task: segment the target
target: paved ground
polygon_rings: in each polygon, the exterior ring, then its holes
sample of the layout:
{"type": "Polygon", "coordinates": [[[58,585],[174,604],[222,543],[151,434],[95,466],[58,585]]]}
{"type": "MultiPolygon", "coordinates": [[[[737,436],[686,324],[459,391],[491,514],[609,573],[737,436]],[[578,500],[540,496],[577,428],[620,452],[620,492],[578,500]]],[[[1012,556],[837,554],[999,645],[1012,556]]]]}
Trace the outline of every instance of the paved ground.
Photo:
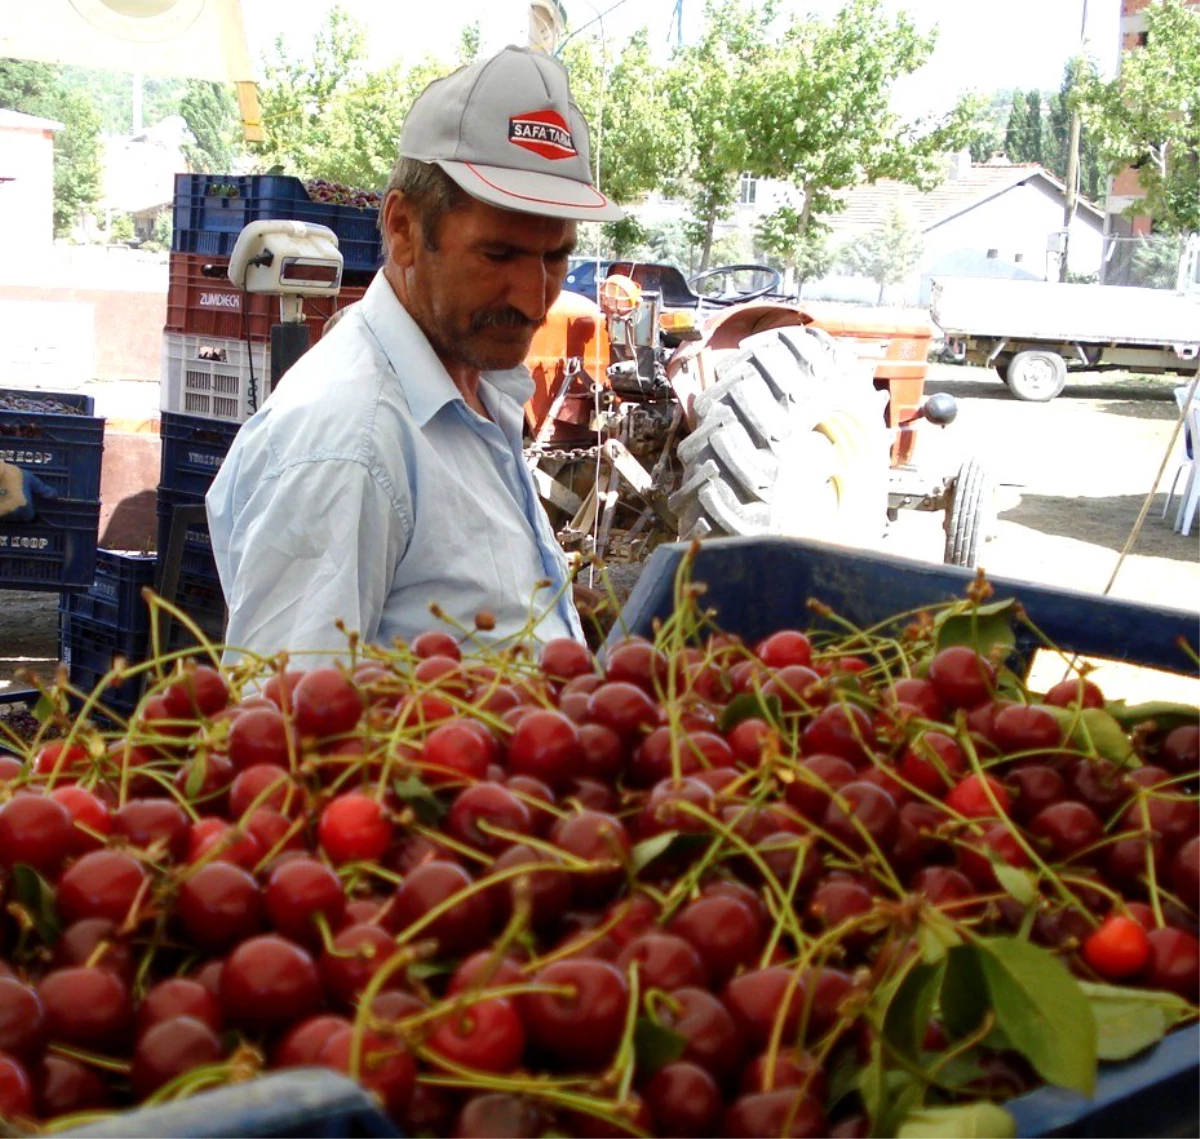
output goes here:
{"type": "MultiPolygon", "coordinates": [[[[1017,402],[990,372],[979,369],[933,365],[927,390],[948,392],[959,398],[960,416],[954,425],[923,440],[919,457],[934,470],[954,471],[963,459],[973,455],[985,462],[999,484],[996,536],[985,548],[982,564],[994,576],[1040,582],[1098,594],[1104,591],[1156,478],[1175,425],[1174,378],[1092,374],[1070,383],[1063,395],[1048,405],[1017,402]]],[[[1111,595],[1146,603],[1200,610],[1200,561],[1197,532],[1184,539],[1161,516],[1166,487],[1177,465],[1174,458],[1131,552],[1120,568],[1111,595]]],[[[48,677],[57,661],[56,595],[8,592],[0,604],[0,687],[10,686],[16,669],[29,666],[48,677]]],[[[941,516],[905,511],[879,548],[925,561],[940,562],[942,550],[941,516]]],[[[85,384],[97,400],[97,412],[132,425],[154,416],[158,398],[157,384],[85,384]]],[[[1122,675],[1130,695],[1167,695],[1200,703],[1200,682],[1122,675]]]]}

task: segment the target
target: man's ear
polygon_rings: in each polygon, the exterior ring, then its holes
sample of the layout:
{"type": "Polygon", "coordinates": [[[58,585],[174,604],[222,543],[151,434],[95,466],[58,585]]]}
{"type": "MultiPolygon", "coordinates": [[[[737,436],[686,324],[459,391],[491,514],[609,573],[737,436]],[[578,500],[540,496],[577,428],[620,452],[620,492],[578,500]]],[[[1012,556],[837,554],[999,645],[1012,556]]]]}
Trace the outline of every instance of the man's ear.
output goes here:
{"type": "Polygon", "coordinates": [[[422,241],[420,221],[412,202],[401,191],[393,190],[386,197],[383,212],[383,237],[389,261],[401,268],[411,267],[417,242],[422,241]]]}

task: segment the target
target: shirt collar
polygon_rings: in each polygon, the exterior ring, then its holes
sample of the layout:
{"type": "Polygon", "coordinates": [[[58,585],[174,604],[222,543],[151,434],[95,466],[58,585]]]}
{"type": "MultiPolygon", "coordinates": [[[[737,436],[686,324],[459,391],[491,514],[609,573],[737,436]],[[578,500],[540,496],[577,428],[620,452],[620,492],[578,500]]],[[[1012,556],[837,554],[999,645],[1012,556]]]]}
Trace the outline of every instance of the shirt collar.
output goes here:
{"type": "MultiPolygon", "coordinates": [[[[463,398],[421,329],[400,302],[385,275],[381,270],[372,281],[363,298],[362,309],[365,321],[379,342],[393,368],[415,420],[423,427],[447,404],[463,398]]],[[[481,381],[521,407],[532,397],[536,386],[528,370],[523,365],[514,369],[482,373],[481,381]]]]}

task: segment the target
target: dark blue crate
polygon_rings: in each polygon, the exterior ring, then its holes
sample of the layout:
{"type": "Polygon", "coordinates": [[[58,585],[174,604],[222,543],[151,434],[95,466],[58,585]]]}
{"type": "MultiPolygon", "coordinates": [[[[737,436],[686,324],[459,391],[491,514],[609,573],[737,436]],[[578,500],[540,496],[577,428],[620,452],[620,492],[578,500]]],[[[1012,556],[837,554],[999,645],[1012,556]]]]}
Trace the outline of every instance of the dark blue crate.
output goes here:
{"type": "Polygon", "coordinates": [[[32,400],[49,400],[78,409],[80,414],[0,409],[0,460],[30,470],[63,498],[78,500],[99,500],[105,419],[93,415],[94,401],[92,396],[33,390],[0,389],[0,403],[9,396],[32,400]]]}
{"type": "Polygon", "coordinates": [[[298,1069],[284,1071],[163,1105],[132,1110],[58,1134],[77,1137],[147,1139],[166,1135],[196,1139],[223,1137],[272,1139],[292,1136],[304,1139],[399,1139],[402,1135],[359,1084],[327,1069],[298,1069]]]}
{"type": "MultiPolygon", "coordinates": [[[[89,620],[60,607],[59,620],[59,649],[61,662],[67,667],[71,684],[87,696],[92,692],[111,668],[115,657],[119,656],[132,665],[145,660],[148,642],[146,632],[119,632],[102,623],[89,620]]],[[[137,677],[106,687],[100,701],[114,710],[128,713],[135,708],[142,692],[143,678],[137,677]]]]}
{"type": "MultiPolygon", "coordinates": [[[[182,560],[182,571],[187,574],[219,581],[212,550],[207,524],[189,524],[185,532],[182,560]]],[[[203,506],[203,496],[171,491],[160,485],[157,494],[157,516],[158,581],[161,580],[164,559],[167,552],[175,506],[203,506]]]]}
{"type": "Polygon", "coordinates": [[[0,519],[0,589],[51,590],[86,589],[93,582],[100,508],[99,502],[60,499],[39,505],[37,520],[7,523],[0,519]]]}
{"type": "Polygon", "coordinates": [[[155,555],[130,553],[98,549],[94,580],[86,593],[64,594],[63,607],[70,614],[106,625],[118,631],[144,631],[149,626],[149,608],[142,596],[143,587],[153,586],[156,561],[155,555]]]}
{"type": "MultiPolygon", "coordinates": [[[[822,624],[805,605],[813,597],[859,627],[871,626],[906,611],[963,598],[973,572],[797,539],[715,539],[700,545],[690,578],[706,587],[700,604],[716,610],[715,624],[751,643],[783,627],[808,628],[822,624]]],[[[1048,1086],[1010,1103],[1021,1136],[1171,1136],[1200,1134],[1200,1028],[1192,1026],[1172,1034],[1146,1054],[1120,1065],[1104,1065],[1092,1100],[1048,1086]]],[[[1016,597],[1043,633],[1065,651],[1194,675],[1194,666],[1180,644],[1197,645],[1200,617],[1196,613],[1142,605],[1025,582],[994,578],[995,600],[1016,597]]],[[[683,543],[659,546],[652,554],[609,639],[610,646],[628,634],[652,635],[655,620],[667,618],[673,610],[675,574],[690,546],[683,543]]],[[[1030,635],[1018,633],[1018,649],[1028,654],[1037,646],[1030,635]]]]}
{"type": "Polygon", "coordinates": [[[1098,1139],[1102,1137],[1179,1137],[1200,1135],[1200,1025],[1177,1030],[1146,1053],[1123,1063],[1102,1065],[1093,1097],[1088,1098],[1062,1088],[1042,1087],[1005,1104],[1017,1123],[1017,1136],[1098,1139]]]}
{"type": "Polygon", "coordinates": [[[327,226],[337,236],[346,271],[372,271],[382,263],[382,249],[375,210],[311,200],[302,181],[292,176],[178,174],[175,183],[173,251],[228,257],[241,230],[252,221],[271,219],[298,220],[327,226]]]}
{"type": "MultiPolygon", "coordinates": [[[[777,538],[753,539],[730,538],[703,542],[694,565],[693,580],[704,583],[703,607],[717,609],[716,624],[753,642],[781,628],[814,626],[820,623],[805,605],[810,597],[825,603],[843,618],[861,626],[873,625],[905,611],[963,598],[975,572],[957,567],[931,565],[885,554],[858,552],[807,540],[777,538]]],[[[1179,641],[1196,646],[1199,616],[1194,612],[1149,606],[1009,579],[994,578],[995,599],[1018,598],[1033,622],[1057,645],[1067,651],[1194,675],[1194,667],[1179,641]]],[[[618,640],[622,630],[649,635],[655,618],[664,618],[672,612],[674,573],[690,546],[680,543],[657,547],[628,599],[610,641],[618,640]]],[[[1031,636],[1018,632],[1018,648],[1027,652],[1036,647],[1031,636]]]]}
{"type": "Polygon", "coordinates": [[[161,452],[160,485],[172,491],[182,492],[201,497],[206,493],[222,463],[241,424],[164,410],[161,414],[161,452]]]}

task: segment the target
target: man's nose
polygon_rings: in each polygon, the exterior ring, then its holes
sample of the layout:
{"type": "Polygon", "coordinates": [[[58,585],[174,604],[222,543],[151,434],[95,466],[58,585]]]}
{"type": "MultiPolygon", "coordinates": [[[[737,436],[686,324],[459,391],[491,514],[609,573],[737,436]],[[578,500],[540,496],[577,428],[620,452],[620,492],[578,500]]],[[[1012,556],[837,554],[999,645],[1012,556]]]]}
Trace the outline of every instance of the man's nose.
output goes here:
{"type": "Polygon", "coordinates": [[[531,321],[540,322],[545,318],[553,298],[552,291],[552,279],[541,259],[531,259],[521,264],[515,271],[509,292],[509,302],[531,321]]]}

